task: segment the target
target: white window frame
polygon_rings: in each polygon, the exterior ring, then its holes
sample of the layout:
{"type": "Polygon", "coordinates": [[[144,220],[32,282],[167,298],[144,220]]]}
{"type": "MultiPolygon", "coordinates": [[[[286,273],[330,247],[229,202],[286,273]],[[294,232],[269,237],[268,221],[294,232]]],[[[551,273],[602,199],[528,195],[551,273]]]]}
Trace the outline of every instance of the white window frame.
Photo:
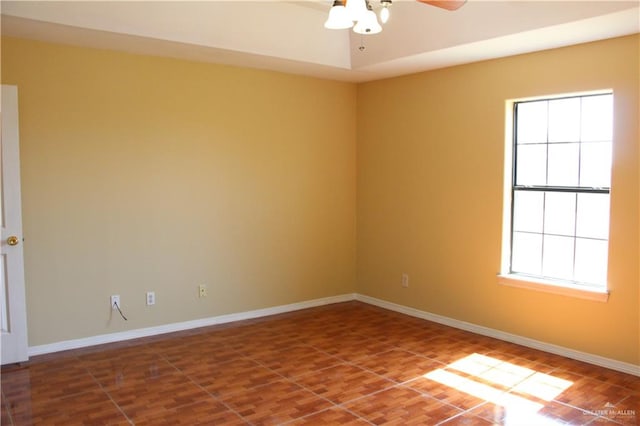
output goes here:
{"type": "Polygon", "coordinates": [[[498,284],[506,286],[520,288],[601,302],[607,302],[609,297],[608,283],[606,288],[587,287],[579,284],[565,281],[510,273],[511,267],[512,221],[512,207],[514,162],[514,107],[516,103],[530,101],[555,99],[595,95],[612,94],[611,89],[598,91],[574,93],[509,100],[505,102],[505,138],[504,187],[502,247],[501,270],[498,276],[498,284]]]}

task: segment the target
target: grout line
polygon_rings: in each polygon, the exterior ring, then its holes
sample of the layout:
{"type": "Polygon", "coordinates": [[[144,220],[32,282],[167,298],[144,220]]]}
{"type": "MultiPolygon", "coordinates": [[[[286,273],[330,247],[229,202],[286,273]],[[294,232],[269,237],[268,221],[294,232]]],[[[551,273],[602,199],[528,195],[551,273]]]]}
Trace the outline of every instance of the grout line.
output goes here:
{"type": "MultiPolygon", "coordinates": [[[[231,407],[224,401],[218,397],[214,395],[201,385],[188,375],[182,373],[188,380],[199,388],[212,398],[216,402],[222,405],[228,410],[236,415],[243,421],[250,425],[254,425],[250,420],[241,415],[241,414],[231,407]]],[[[185,404],[184,406],[192,405],[193,403],[189,404],[185,404]]]]}
{"type": "MultiPolygon", "coordinates": [[[[228,410],[233,413],[246,423],[253,426],[253,423],[247,419],[231,407],[224,401],[214,395],[205,388],[200,384],[193,379],[192,377],[181,370],[172,362],[171,362],[166,354],[159,350],[154,350],[160,357],[178,372],[203,391],[212,398],[216,402],[221,404],[228,410]]],[[[241,354],[234,349],[225,345],[229,349],[230,349],[240,357],[236,359],[246,359],[243,354],[241,354]]],[[[234,361],[236,358],[221,362],[221,364],[234,361]]],[[[191,405],[195,403],[191,403],[189,404],[185,404],[184,406],[191,405]]]]}
{"type": "Polygon", "coordinates": [[[5,395],[3,390],[0,394],[0,396],[2,399],[3,404],[5,407],[7,415],[9,419],[10,425],[14,426],[15,424],[13,420],[12,411],[11,407],[8,402],[8,400],[5,395]]]}
{"type": "MultiPolygon", "coordinates": [[[[110,401],[114,404],[117,409],[125,418],[131,425],[135,425],[132,419],[126,414],[121,406],[117,403],[109,392],[105,388],[97,379],[85,364],[85,368],[87,372],[97,384],[102,392],[107,396],[110,401]]],[[[81,360],[78,358],[79,362],[81,360]]]]}

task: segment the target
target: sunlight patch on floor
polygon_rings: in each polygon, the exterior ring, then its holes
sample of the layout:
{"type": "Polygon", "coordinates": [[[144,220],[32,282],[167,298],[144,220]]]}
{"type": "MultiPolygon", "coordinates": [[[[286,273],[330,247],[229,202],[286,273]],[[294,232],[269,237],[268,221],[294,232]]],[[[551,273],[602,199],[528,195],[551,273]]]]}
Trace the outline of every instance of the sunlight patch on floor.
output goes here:
{"type": "Polygon", "coordinates": [[[524,418],[530,421],[535,420],[537,425],[553,425],[559,423],[539,413],[545,406],[541,401],[552,401],[559,395],[571,386],[573,382],[488,356],[475,353],[452,363],[441,369],[436,369],[422,376],[434,381],[496,405],[499,412],[495,414],[500,417],[503,424],[515,424],[524,418]],[[463,376],[456,372],[464,373],[469,376],[463,376]]]}

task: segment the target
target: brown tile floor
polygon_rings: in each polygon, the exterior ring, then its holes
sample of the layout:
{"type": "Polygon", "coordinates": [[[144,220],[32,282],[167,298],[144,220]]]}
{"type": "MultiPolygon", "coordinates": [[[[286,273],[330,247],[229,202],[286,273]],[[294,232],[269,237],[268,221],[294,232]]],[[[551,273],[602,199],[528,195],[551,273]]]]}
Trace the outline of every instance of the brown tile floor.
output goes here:
{"type": "Polygon", "coordinates": [[[38,357],[25,364],[2,368],[2,425],[71,425],[75,424],[106,425],[275,425],[343,425],[387,424],[392,425],[570,425],[640,424],[640,378],[447,327],[356,302],[348,302],[255,320],[38,357]]]}

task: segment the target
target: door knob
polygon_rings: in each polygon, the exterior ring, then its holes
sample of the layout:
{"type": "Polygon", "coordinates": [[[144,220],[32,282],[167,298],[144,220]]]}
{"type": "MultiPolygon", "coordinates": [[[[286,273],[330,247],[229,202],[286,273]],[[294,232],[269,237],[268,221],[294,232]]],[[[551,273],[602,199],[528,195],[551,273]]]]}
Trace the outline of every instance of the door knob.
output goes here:
{"type": "Polygon", "coordinates": [[[11,236],[7,238],[7,244],[11,246],[15,246],[18,245],[19,241],[19,238],[16,236],[11,236]]]}

